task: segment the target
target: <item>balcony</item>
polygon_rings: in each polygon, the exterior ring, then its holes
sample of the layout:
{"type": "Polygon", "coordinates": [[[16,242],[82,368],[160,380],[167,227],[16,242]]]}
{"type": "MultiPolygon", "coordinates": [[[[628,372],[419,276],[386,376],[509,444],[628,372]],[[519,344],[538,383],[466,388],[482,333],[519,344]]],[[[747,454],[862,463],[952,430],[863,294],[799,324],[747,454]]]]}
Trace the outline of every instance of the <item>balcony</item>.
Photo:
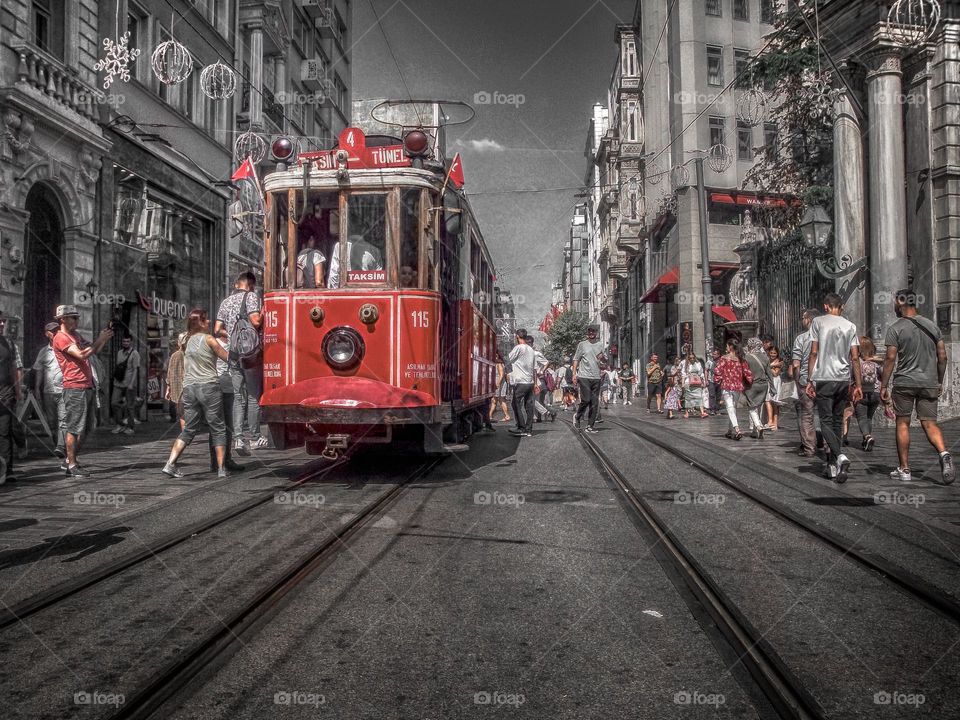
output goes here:
{"type": "Polygon", "coordinates": [[[45,107],[59,112],[67,120],[78,122],[86,129],[103,137],[96,124],[99,118],[98,106],[105,101],[104,93],[80,80],[75,69],[67,67],[56,57],[32,44],[18,40],[10,44],[19,57],[16,87],[45,107]]]}
{"type": "Polygon", "coordinates": [[[326,10],[330,9],[330,0],[296,0],[296,4],[311,18],[319,18],[326,10]]]}
{"type": "Polygon", "coordinates": [[[611,253],[609,257],[608,274],[611,278],[626,279],[629,272],[629,261],[627,253],[619,250],[611,253]]]}
{"type": "Polygon", "coordinates": [[[240,20],[241,26],[249,30],[262,30],[263,36],[263,56],[285,54],[290,42],[290,34],[280,0],[241,0],[240,7],[240,20]]]}
{"type": "Polygon", "coordinates": [[[625,76],[620,79],[618,86],[618,101],[623,100],[625,95],[631,95],[638,99],[641,85],[641,79],[639,76],[631,77],[625,76]]]}
{"type": "Polygon", "coordinates": [[[282,132],[284,127],[284,108],[282,104],[277,101],[275,96],[269,89],[263,88],[263,115],[275,125],[278,132],[282,132]]]}
{"type": "Polygon", "coordinates": [[[641,251],[644,240],[644,225],[641,223],[628,223],[621,220],[619,231],[617,235],[616,242],[617,249],[625,253],[629,256],[633,256],[641,251]]]}

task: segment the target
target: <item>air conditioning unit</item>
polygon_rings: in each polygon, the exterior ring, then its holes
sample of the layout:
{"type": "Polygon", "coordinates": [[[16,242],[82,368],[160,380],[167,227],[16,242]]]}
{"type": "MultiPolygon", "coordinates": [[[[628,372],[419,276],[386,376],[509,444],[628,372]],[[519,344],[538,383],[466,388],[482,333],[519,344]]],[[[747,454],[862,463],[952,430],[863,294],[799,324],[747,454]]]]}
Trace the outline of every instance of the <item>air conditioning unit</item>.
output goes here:
{"type": "Polygon", "coordinates": [[[326,79],[326,69],[324,61],[319,58],[308,58],[301,61],[301,66],[300,81],[315,83],[319,85],[326,79]]]}

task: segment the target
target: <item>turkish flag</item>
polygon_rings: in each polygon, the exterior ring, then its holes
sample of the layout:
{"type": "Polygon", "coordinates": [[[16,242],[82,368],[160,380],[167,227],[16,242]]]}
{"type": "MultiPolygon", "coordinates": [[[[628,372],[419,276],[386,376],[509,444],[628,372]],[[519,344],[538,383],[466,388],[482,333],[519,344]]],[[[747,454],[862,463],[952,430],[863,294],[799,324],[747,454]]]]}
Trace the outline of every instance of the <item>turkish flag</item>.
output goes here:
{"type": "Polygon", "coordinates": [[[458,152],[454,157],[449,170],[449,179],[456,187],[461,188],[464,186],[464,178],[461,155],[458,152]]]}
{"type": "Polygon", "coordinates": [[[232,176],[231,179],[234,182],[250,179],[256,180],[257,177],[255,168],[249,156],[248,156],[232,176]]]}

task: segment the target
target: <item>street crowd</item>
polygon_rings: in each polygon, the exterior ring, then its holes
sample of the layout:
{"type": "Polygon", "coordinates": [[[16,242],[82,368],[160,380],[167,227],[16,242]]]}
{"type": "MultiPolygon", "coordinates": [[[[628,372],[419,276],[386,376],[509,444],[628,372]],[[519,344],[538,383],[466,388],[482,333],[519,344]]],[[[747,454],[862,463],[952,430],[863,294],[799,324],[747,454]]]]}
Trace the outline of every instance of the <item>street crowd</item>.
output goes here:
{"type": "MultiPolygon", "coordinates": [[[[739,332],[726,333],[723,350],[715,348],[704,361],[690,349],[663,365],[654,352],[645,367],[647,413],[665,414],[667,420],[725,415],[729,424],[725,437],[737,442],[744,438],[739,415],[745,408],[750,437],[761,442],[767,433],[781,431],[780,408],[791,402],[798,416],[799,457],[823,457],[825,477],[842,484],[848,478],[851,462],[846,453],[852,420],[856,418],[862,451],[872,452],[875,446],[874,421],[879,408],[890,419],[895,419],[898,465],[889,473],[892,479],[910,483],[910,422],[915,414],[940,463],[940,484],[951,485],[956,471],[936,418],[948,356],[937,324],[917,313],[917,294],[908,288],[897,292],[893,301],[897,320],[888,327],[884,339],[885,351],[879,354],[874,341],[843,316],[843,298],[832,292],[825,297],[822,310],[811,308],[802,313],[803,332],[795,338],[790,352],[781,352],[770,334],[744,339],[739,332]]],[[[534,422],[556,417],[556,408],[574,412],[574,426],[585,433],[597,433],[601,407],[619,402],[631,406],[639,380],[628,362],[617,370],[607,357],[596,326],[589,326],[572,356],[564,364],[549,363],[523,328],[516,331],[517,344],[506,359],[498,357],[498,389],[490,407],[490,419],[499,408],[505,421],[515,420],[514,436],[531,436],[534,422]]]]}

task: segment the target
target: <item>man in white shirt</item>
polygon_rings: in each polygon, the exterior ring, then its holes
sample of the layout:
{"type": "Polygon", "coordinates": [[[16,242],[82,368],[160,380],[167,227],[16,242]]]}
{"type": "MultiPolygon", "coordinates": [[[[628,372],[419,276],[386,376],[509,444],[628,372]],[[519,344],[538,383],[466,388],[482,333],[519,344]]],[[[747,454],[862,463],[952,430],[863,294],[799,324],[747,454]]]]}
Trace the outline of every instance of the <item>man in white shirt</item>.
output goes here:
{"type": "Polygon", "coordinates": [[[525,342],[527,334],[525,329],[520,328],[516,330],[516,345],[510,353],[508,359],[511,366],[511,379],[513,383],[513,408],[518,427],[509,431],[513,435],[524,437],[532,436],[532,432],[535,409],[535,399],[534,390],[536,366],[536,354],[533,348],[525,342]]]}
{"type": "Polygon", "coordinates": [[[827,476],[839,484],[846,481],[850,460],[842,453],[841,442],[843,423],[843,411],[850,399],[855,403],[862,399],[859,353],[859,340],[856,325],[842,317],[843,301],[837,293],[828,293],[824,301],[825,314],[814,319],[810,325],[810,354],[808,364],[806,394],[815,400],[817,410],[821,423],[821,429],[827,449],[827,476]],[[851,398],[849,391],[852,372],[854,388],[851,398]]]}
{"type": "Polygon", "coordinates": [[[52,348],[52,341],[59,329],[59,323],[51,322],[45,326],[45,334],[50,342],[40,350],[32,367],[34,371],[34,384],[35,394],[42,399],[42,404],[46,420],[56,440],[55,454],[59,457],[65,457],[65,439],[63,427],[63,415],[64,411],[62,403],[63,383],[62,373],[52,348]]]}
{"type": "Polygon", "coordinates": [[[296,288],[324,288],[324,270],[327,260],[321,251],[317,249],[317,239],[312,235],[306,239],[304,248],[299,253],[296,261],[297,269],[297,277],[296,288]]]}
{"type": "MultiPolygon", "coordinates": [[[[379,249],[363,239],[359,234],[350,237],[347,243],[347,262],[346,273],[355,270],[366,271],[383,270],[382,256],[379,249]]],[[[328,282],[328,288],[339,288],[346,278],[341,278],[340,258],[339,260],[340,249],[338,240],[331,251],[330,268],[328,282]]]]}

